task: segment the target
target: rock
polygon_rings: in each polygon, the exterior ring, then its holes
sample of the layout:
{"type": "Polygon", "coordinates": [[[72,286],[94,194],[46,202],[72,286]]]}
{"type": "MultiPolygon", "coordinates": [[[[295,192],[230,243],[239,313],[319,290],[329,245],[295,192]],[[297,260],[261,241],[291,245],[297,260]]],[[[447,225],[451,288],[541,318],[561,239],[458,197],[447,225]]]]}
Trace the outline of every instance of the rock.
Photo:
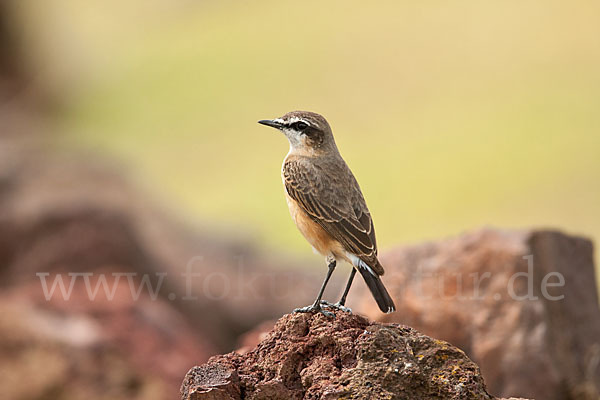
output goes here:
{"type": "Polygon", "coordinates": [[[241,398],[240,380],[236,371],[228,368],[219,364],[214,365],[206,365],[193,368],[194,374],[187,374],[183,386],[186,398],[193,400],[198,399],[215,399],[213,400],[224,399],[233,400],[241,398]]]}
{"type": "Polygon", "coordinates": [[[370,322],[363,317],[338,311],[334,319],[318,314],[286,314],[256,347],[242,355],[235,352],[211,358],[206,364],[192,368],[185,377],[181,389],[182,400],[303,399],[494,399],[488,393],[478,367],[459,349],[445,342],[426,336],[407,326],[370,322]]]}
{"type": "Polygon", "coordinates": [[[350,293],[351,306],[378,321],[408,324],[428,335],[441,338],[464,350],[469,357],[478,363],[491,393],[500,396],[514,395],[540,399],[600,399],[600,314],[594,276],[593,247],[589,240],[551,231],[505,231],[486,229],[443,241],[399,248],[382,255],[381,260],[386,269],[384,281],[396,303],[398,311],[388,315],[381,314],[365,289],[360,289],[362,294],[350,293]]]}
{"type": "Polygon", "coordinates": [[[192,328],[182,314],[161,300],[153,300],[143,293],[135,303],[129,300],[128,287],[117,288],[114,298],[109,301],[101,296],[90,302],[81,286],[75,287],[69,302],[56,299],[49,301],[38,295],[39,286],[31,284],[12,288],[0,296],[0,372],[0,387],[4,388],[3,399],[46,398],[49,391],[53,398],[121,399],[142,398],[164,399],[177,390],[182,374],[189,369],[195,359],[207,358],[217,350],[192,328]],[[152,391],[152,396],[146,397],[146,391],[152,391]]]}
{"type": "Polygon", "coordinates": [[[127,353],[109,343],[103,336],[97,322],[83,315],[52,315],[33,308],[29,304],[1,302],[0,307],[0,371],[0,385],[3,399],[68,399],[159,400],[167,397],[171,389],[171,384],[153,374],[150,367],[144,369],[132,364],[132,360],[127,353]]]}

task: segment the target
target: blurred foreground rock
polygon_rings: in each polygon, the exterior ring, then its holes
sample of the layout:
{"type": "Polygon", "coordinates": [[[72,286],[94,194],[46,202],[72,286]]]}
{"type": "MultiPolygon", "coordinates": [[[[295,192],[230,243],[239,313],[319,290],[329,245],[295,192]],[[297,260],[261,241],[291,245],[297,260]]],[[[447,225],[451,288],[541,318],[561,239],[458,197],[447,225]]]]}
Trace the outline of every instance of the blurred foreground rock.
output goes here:
{"type": "Polygon", "coordinates": [[[381,256],[386,270],[384,281],[396,303],[398,311],[388,315],[381,314],[367,291],[358,284],[362,294],[350,293],[351,306],[372,318],[384,322],[397,322],[412,326],[428,335],[445,340],[464,350],[469,357],[478,363],[491,393],[500,396],[514,395],[547,400],[600,398],[600,314],[594,276],[593,247],[589,240],[550,231],[503,231],[487,229],[443,241],[399,248],[381,256]]]}
{"type": "Polygon", "coordinates": [[[184,380],[181,390],[182,400],[296,399],[493,399],[488,393],[478,367],[460,350],[445,342],[428,337],[407,326],[369,322],[363,317],[337,311],[335,320],[319,314],[289,314],[280,319],[258,346],[245,354],[231,353],[211,358],[208,363],[191,369],[184,380]]]}

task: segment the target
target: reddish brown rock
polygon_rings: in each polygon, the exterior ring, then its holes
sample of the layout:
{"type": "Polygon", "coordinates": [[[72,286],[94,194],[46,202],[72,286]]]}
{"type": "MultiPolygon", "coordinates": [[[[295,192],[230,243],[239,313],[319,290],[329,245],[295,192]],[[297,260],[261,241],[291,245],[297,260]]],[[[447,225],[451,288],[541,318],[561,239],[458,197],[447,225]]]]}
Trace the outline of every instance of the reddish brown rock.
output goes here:
{"type": "Polygon", "coordinates": [[[460,350],[445,342],[428,337],[407,326],[370,322],[362,317],[338,311],[334,320],[319,314],[288,314],[279,320],[271,332],[252,350],[244,354],[232,353],[211,358],[208,363],[191,369],[185,377],[181,390],[182,400],[298,399],[493,399],[488,393],[478,367],[460,350]]]}
{"type": "Polygon", "coordinates": [[[388,315],[381,314],[366,291],[361,288],[362,294],[350,295],[354,308],[379,321],[404,323],[413,326],[428,335],[441,338],[464,350],[480,367],[491,394],[502,396],[513,395],[541,399],[598,399],[600,391],[600,314],[595,284],[592,242],[588,240],[550,231],[513,232],[487,229],[443,241],[399,248],[382,255],[382,263],[386,268],[385,283],[396,302],[398,311],[388,315]]]}
{"type": "Polygon", "coordinates": [[[52,398],[122,399],[137,398],[164,399],[177,390],[182,375],[192,364],[192,360],[208,357],[217,350],[192,329],[182,314],[161,300],[154,300],[143,294],[135,303],[129,300],[128,288],[117,289],[113,302],[98,298],[96,302],[89,301],[80,286],[74,288],[71,301],[47,300],[38,295],[38,286],[24,284],[3,293],[0,300],[0,386],[4,388],[3,399],[46,398],[47,391],[53,393],[52,398]],[[153,392],[152,396],[144,397],[147,390],[153,392]],[[77,302],[77,307],[71,307],[70,302],[77,302]]]}
{"type": "Polygon", "coordinates": [[[132,363],[131,353],[111,344],[104,335],[97,321],[84,315],[69,315],[48,313],[21,302],[1,302],[0,307],[0,379],[3,399],[76,399],[112,399],[116,400],[137,399],[165,399],[171,391],[171,383],[162,379],[153,372],[151,367],[143,369],[132,363]]]}

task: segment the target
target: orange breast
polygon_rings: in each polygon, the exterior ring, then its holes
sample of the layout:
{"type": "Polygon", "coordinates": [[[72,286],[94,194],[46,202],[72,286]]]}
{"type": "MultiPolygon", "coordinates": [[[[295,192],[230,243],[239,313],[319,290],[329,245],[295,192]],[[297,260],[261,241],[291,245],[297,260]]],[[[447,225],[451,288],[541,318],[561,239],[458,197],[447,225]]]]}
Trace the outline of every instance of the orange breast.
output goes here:
{"type": "Polygon", "coordinates": [[[318,224],[311,219],[301,208],[294,199],[292,199],[286,192],[286,198],[289,210],[293,220],[300,231],[313,248],[321,254],[325,256],[332,254],[337,258],[347,260],[343,247],[339,242],[332,237],[318,224]]]}

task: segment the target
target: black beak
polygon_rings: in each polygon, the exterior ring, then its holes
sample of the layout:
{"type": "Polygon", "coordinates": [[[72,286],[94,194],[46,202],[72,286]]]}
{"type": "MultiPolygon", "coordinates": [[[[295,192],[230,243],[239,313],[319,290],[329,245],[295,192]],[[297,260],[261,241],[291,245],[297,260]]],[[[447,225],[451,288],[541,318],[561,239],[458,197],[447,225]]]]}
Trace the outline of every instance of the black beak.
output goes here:
{"type": "Polygon", "coordinates": [[[279,129],[283,127],[283,124],[274,120],[261,120],[257,122],[260,124],[261,124],[275,128],[279,129]]]}

